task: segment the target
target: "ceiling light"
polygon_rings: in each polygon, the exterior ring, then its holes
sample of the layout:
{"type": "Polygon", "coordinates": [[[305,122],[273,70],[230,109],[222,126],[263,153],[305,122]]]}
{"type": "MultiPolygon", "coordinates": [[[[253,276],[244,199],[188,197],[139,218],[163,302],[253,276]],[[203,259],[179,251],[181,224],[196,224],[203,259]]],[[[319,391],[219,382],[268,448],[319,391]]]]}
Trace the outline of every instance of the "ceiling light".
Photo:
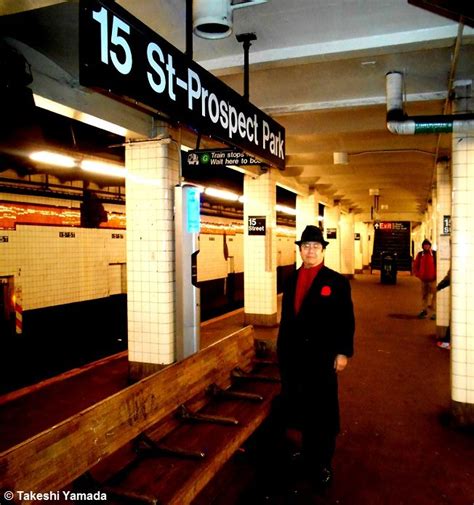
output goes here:
{"type": "Polygon", "coordinates": [[[276,211],[284,213],[291,215],[296,215],[296,209],[286,206],[277,204],[275,207],[276,211]]]}
{"type": "Polygon", "coordinates": [[[126,170],[125,167],[118,165],[102,162],[94,160],[83,160],[80,165],[81,169],[85,171],[111,176],[125,178],[126,174],[126,170]]]}
{"type": "Polygon", "coordinates": [[[348,164],[348,153],[346,152],[334,152],[333,155],[333,160],[334,164],[348,164]]]}
{"type": "Polygon", "coordinates": [[[239,197],[239,195],[229,191],[222,190],[215,188],[209,187],[207,188],[206,188],[204,193],[209,196],[231,201],[238,201],[239,197]]]}
{"type": "Polygon", "coordinates": [[[71,157],[47,151],[39,151],[33,153],[29,156],[32,160],[56,166],[67,168],[71,168],[75,166],[75,160],[71,157]]]}

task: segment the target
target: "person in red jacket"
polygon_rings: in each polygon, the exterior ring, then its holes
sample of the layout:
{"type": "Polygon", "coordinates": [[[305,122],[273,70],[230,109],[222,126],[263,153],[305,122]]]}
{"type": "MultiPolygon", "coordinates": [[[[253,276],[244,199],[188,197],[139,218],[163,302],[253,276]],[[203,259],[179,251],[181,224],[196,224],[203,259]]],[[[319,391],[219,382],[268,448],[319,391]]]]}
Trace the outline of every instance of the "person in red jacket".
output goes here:
{"type": "Polygon", "coordinates": [[[432,311],[431,320],[436,318],[434,310],[436,298],[436,252],[431,249],[431,242],[426,238],[422,243],[422,250],[417,255],[414,262],[413,271],[414,275],[419,278],[421,282],[422,310],[418,315],[421,320],[427,317],[429,312],[432,311]]]}

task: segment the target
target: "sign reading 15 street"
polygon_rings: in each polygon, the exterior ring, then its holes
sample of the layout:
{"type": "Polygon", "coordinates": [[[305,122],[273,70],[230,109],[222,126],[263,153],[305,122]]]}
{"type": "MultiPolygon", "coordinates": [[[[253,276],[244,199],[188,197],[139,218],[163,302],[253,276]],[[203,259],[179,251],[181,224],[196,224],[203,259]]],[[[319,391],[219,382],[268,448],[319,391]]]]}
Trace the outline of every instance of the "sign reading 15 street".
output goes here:
{"type": "Polygon", "coordinates": [[[124,97],[151,107],[166,114],[175,122],[184,122],[203,133],[211,135],[238,147],[279,168],[284,169],[285,161],[285,132],[284,128],[169,43],[113,1],[109,0],[80,0],[79,36],[80,46],[80,85],[101,89],[120,97],[124,97]]]}

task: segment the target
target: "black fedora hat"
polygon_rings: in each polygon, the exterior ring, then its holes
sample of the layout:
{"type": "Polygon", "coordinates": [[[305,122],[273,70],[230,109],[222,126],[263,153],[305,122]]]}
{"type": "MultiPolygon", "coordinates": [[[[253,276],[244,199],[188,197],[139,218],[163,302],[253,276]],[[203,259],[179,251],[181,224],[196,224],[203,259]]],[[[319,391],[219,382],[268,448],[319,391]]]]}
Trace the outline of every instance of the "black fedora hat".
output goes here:
{"type": "Polygon", "coordinates": [[[320,228],[316,226],[312,225],[307,225],[302,234],[300,240],[294,242],[299,246],[305,242],[318,242],[322,244],[324,248],[330,243],[324,240],[322,232],[320,228]]]}

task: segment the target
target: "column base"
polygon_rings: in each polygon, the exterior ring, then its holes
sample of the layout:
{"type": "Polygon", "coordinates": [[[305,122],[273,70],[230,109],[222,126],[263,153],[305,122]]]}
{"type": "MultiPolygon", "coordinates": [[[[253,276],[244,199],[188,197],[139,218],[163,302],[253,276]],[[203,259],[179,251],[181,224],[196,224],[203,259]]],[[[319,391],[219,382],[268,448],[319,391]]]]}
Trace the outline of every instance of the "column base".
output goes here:
{"type": "Polygon", "coordinates": [[[244,321],[246,325],[250,324],[256,326],[276,327],[278,324],[277,313],[271,314],[252,314],[244,312],[244,321]]]}
{"type": "Polygon", "coordinates": [[[436,335],[438,339],[443,339],[445,338],[447,333],[448,327],[442,326],[436,326],[436,335]]]}
{"type": "Polygon", "coordinates": [[[153,374],[161,370],[167,366],[163,364],[145,363],[137,362],[129,362],[129,371],[128,375],[129,383],[132,384],[137,382],[143,379],[148,376],[153,374]]]}
{"type": "Polygon", "coordinates": [[[474,404],[471,404],[459,402],[453,400],[451,406],[451,411],[453,423],[458,427],[474,427],[474,404]]]}

